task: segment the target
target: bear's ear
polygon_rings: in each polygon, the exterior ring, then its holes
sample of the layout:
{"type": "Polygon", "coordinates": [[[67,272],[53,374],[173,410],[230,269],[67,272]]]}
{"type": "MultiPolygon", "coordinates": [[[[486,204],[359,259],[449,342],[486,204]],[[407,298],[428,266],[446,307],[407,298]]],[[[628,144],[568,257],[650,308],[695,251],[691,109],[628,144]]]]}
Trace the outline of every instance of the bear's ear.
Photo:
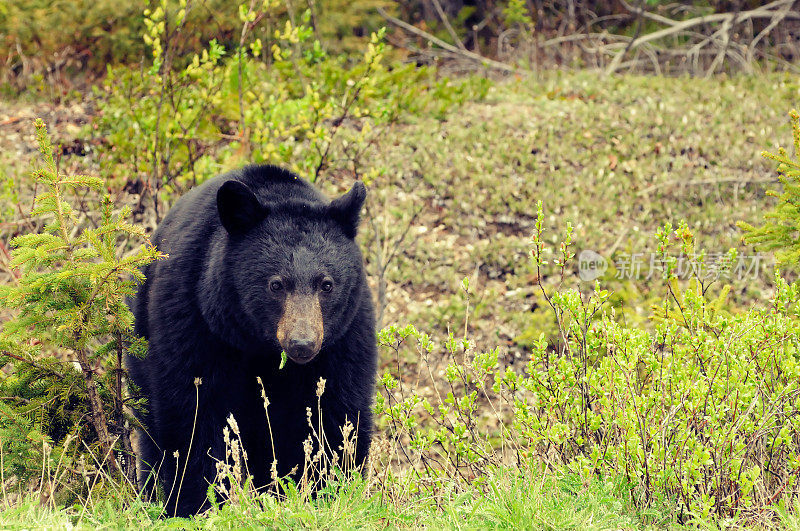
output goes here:
{"type": "Polygon", "coordinates": [[[328,210],[330,217],[340,224],[345,234],[350,238],[354,238],[356,234],[360,216],[360,212],[366,197],[366,188],[362,181],[356,181],[351,189],[345,194],[331,201],[328,210]]]}
{"type": "Polygon", "coordinates": [[[267,208],[261,205],[257,198],[250,188],[242,182],[234,180],[228,180],[220,187],[217,193],[217,207],[220,220],[223,226],[229,234],[241,234],[260,222],[267,214],[267,208]]]}

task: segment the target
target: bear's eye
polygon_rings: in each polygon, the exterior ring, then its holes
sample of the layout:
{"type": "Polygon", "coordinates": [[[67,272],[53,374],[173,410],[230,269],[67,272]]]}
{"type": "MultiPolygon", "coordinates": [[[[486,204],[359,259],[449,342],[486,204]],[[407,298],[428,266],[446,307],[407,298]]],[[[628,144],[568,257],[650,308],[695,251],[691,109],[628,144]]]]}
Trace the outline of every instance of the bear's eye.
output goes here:
{"type": "Polygon", "coordinates": [[[272,292],[278,292],[282,290],[283,289],[283,285],[281,281],[276,279],[275,279],[270,282],[269,287],[272,292]]]}
{"type": "Polygon", "coordinates": [[[323,292],[328,293],[332,292],[333,287],[333,283],[330,279],[326,279],[321,282],[320,288],[323,292]]]}

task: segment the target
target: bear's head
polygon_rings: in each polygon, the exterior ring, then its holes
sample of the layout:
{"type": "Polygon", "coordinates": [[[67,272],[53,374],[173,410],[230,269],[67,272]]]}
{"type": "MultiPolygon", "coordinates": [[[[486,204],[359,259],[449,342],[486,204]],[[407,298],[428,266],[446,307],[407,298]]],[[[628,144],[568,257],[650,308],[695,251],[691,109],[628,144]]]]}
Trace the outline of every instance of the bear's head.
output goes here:
{"type": "Polygon", "coordinates": [[[277,201],[261,198],[245,184],[237,180],[223,182],[217,193],[217,211],[226,235],[224,255],[225,284],[233,293],[222,295],[235,300],[236,328],[244,328],[257,345],[267,345],[282,349],[293,362],[300,364],[310,363],[325,345],[330,345],[343,335],[352,321],[364,296],[369,296],[365,286],[361,255],[355,240],[360,214],[366,195],[364,184],[357,181],[350,191],[328,203],[312,199],[306,194],[291,194],[277,201]]]}

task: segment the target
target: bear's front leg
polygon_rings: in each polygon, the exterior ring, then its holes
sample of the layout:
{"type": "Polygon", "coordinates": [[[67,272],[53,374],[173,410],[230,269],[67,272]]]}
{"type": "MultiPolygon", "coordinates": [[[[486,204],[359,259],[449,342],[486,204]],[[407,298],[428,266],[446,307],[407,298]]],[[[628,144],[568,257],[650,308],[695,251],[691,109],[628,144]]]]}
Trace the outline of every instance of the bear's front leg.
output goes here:
{"type": "MultiPolygon", "coordinates": [[[[225,445],[222,433],[225,421],[221,418],[198,417],[190,450],[189,441],[192,427],[187,427],[187,439],[181,440],[175,458],[175,450],[171,451],[165,458],[159,474],[165,497],[165,512],[167,516],[187,517],[201,513],[210,507],[207,494],[209,486],[214,483],[217,473],[216,462],[225,459],[225,445]],[[186,457],[188,453],[188,463],[186,457]]],[[[165,443],[166,447],[174,448],[178,442],[173,440],[165,443]]]]}
{"type": "MultiPolygon", "coordinates": [[[[233,409],[231,393],[226,389],[221,392],[213,390],[214,376],[207,374],[197,378],[171,376],[173,385],[152,398],[152,433],[154,441],[158,448],[158,462],[149,464],[157,472],[165,500],[165,512],[167,516],[190,516],[208,508],[207,493],[216,476],[216,461],[225,459],[225,447],[223,432],[229,412],[233,409]]],[[[195,366],[180,372],[191,374],[200,372],[195,366]]]]}

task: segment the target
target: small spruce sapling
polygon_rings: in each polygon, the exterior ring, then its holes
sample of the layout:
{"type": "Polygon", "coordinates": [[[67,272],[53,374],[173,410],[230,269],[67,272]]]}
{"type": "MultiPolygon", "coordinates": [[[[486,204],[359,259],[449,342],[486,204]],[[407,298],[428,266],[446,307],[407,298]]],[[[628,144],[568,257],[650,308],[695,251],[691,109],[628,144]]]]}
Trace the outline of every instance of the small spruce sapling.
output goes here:
{"type": "Polygon", "coordinates": [[[134,293],[136,282],[144,279],[139,268],[162,256],[149,242],[143,228],[125,222],[130,213],[126,207],[115,216],[111,199],[106,195],[100,202],[100,218],[95,228],[85,228],[67,199],[70,192],[77,189],[103,190],[103,179],[83,175],[67,176],[60,173],[44,123],[38,119],[34,123],[43,165],[32,173],[40,189],[31,217],[41,218],[45,224],[40,232],[20,235],[12,240],[12,266],[19,274],[16,283],[0,287],[0,304],[15,314],[0,330],[0,363],[6,368],[0,375],[0,438],[19,436],[24,440],[29,433],[39,433],[42,440],[58,448],[67,437],[79,439],[78,449],[100,450],[99,462],[115,473],[121,469],[133,482],[136,474],[132,459],[124,459],[121,465],[116,461],[115,450],[131,456],[131,446],[123,408],[123,358],[126,351],[144,352],[144,344],[133,336],[133,317],[124,300],[134,293]],[[117,243],[122,239],[143,242],[137,247],[127,251],[117,243]]]}

